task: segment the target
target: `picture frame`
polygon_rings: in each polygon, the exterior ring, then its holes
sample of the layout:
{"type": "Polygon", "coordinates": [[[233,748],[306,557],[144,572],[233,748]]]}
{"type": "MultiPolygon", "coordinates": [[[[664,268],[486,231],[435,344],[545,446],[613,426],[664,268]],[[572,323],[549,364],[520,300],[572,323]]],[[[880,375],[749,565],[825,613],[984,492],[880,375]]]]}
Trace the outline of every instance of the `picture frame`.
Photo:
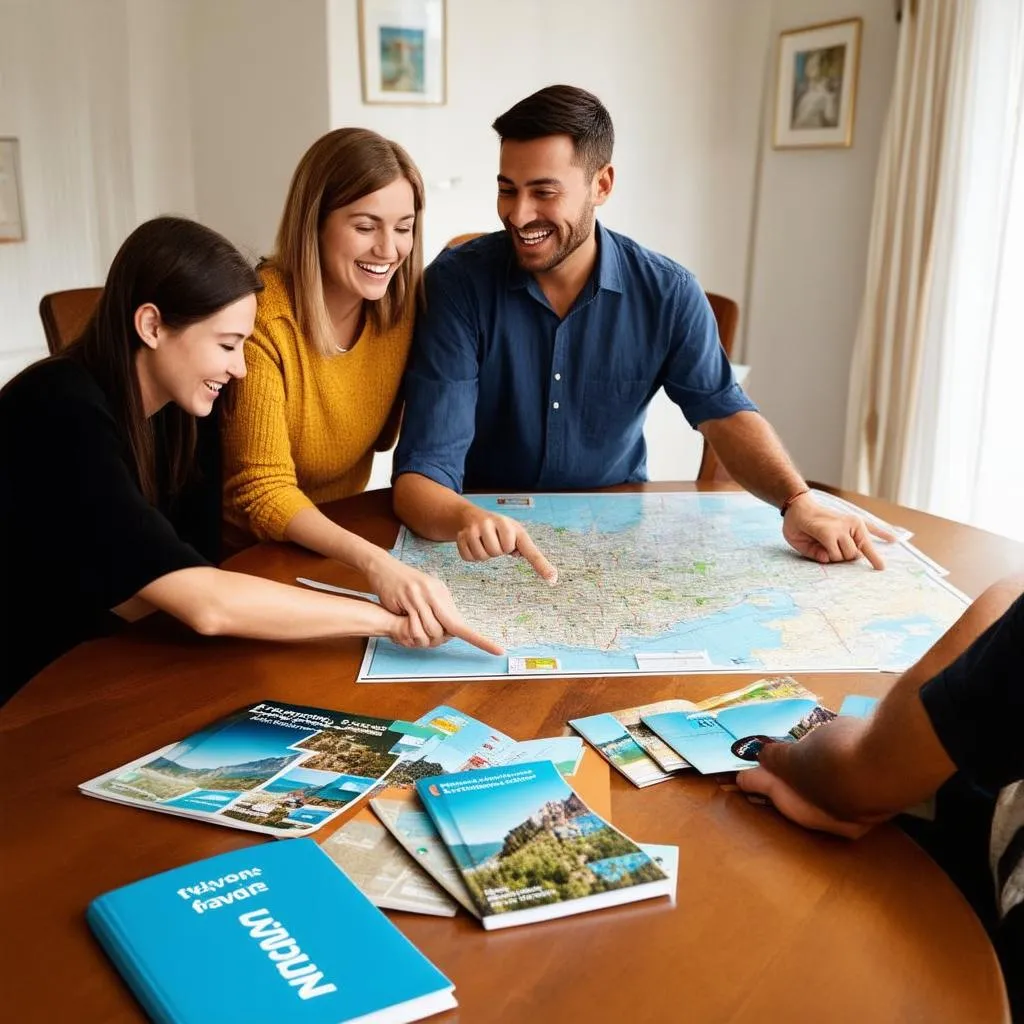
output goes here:
{"type": "Polygon", "coordinates": [[[862,18],[851,18],[789,30],[780,34],[772,143],[775,149],[838,147],[852,147],[859,65],[862,18]]]}
{"type": "Polygon", "coordinates": [[[358,27],[363,103],[369,104],[412,105],[442,105],[446,103],[447,81],[446,54],[446,0],[358,0],[358,27]]]}
{"type": "Polygon", "coordinates": [[[25,229],[20,178],[19,151],[18,139],[13,137],[0,137],[0,243],[20,242],[25,240],[25,229]]]}

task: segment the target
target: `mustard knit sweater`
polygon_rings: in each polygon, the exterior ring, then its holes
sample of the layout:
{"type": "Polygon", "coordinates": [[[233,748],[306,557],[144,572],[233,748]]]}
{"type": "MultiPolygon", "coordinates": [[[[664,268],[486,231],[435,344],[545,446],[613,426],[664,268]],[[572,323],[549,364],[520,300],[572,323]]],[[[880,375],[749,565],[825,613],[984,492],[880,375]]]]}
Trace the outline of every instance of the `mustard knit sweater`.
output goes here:
{"type": "Polygon", "coordinates": [[[246,344],[247,377],[233,385],[239,390],[232,415],[224,417],[224,512],[231,534],[240,530],[259,539],[283,540],[288,522],[302,509],[362,492],[368,482],[374,451],[390,448],[397,433],[399,385],[408,354],[413,326],[411,316],[388,332],[378,334],[368,323],[351,351],[324,358],[301,335],[288,291],[278,270],[264,268],[253,337],[246,344]]]}

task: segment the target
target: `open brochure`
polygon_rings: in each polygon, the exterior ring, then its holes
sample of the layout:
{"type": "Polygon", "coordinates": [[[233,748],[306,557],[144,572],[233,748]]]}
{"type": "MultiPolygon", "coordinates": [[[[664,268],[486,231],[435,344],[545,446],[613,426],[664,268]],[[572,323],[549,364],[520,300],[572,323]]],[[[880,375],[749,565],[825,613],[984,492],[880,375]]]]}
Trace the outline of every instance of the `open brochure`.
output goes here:
{"type": "Polygon", "coordinates": [[[429,726],[344,712],[272,702],[262,702],[230,714],[197,733],[78,786],[81,792],[98,798],[277,836],[307,835],[342,813],[404,760],[421,752],[441,736],[429,726]]]}
{"type": "Polygon", "coordinates": [[[790,677],[782,676],[758,680],[740,689],[712,697],[699,703],[677,698],[572,720],[568,722],[615,768],[638,787],[642,788],[669,779],[674,774],[690,766],[686,759],[663,740],[645,721],[646,717],[676,712],[686,713],[738,704],[792,697],[815,698],[812,694],[790,677]]]}
{"type": "Polygon", "coordinates": [[[734,748],[740,739],[758,736],[798,739],[816,726],[835,717],[835,713],[820,706],[814,698],[790,698],[781,700],[759,701],[731,706],[717,710],[689,712],[673,712],[645,717],[645,723],[701,773],[721,773],[753,768],[757,762],[737,755],[734,748]]]}
{"type": "Polygon", "coordinates": [[[423,779],[416,783],[417,793],[456,866],[485,928],[496,929],[580,913],[620,904],[672,894],[674,886],[668,875],[648,853],[587,806],[549,760],[423,779]]]}

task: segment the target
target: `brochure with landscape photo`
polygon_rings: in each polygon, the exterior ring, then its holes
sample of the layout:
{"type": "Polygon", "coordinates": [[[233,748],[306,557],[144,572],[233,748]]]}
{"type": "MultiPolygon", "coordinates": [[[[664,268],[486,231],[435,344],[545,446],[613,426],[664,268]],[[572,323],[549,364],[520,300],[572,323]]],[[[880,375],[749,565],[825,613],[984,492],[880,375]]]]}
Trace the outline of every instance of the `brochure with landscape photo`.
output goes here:
{"type": "Polygon", "coordinates": [[[641,788],[670,779],[672,773],[688,767],[687,762],[668,746],[641,720],[643,715],[696,709],[694,703],[681,699],[674,699],[571,720],[569,724],[574,728],[615,768],[637,786],[641,788]]]}
{"type": "Polygon", "coordinates": [[[815,696],[790,677],[781,676],[758,680],[738,690],[714,696],[698,703],[680,699],[672,699],[572,720],[568,723],[585,737],[609,763],[640,788],[666,781],[675,773],[690,767],[686,759],[664,741],[645,721],[646,717],[677,712],[690,712],[715,709],[738,704],[792,697],[802,697],[814,700],[815,696]]]}
{"type": "Polygon", "coordinates": [[[549,760],[420,779],[415,788],[461,875],[485,928],[496,929],[672,894],[672,880],[648,853],[588,807],[549,760]]]}
{"type": "Polygon", "coordinates": [[[78,789],[90,796],[282,837],[309,834],[341,813],[401,763],[437,742],[440,734],[429,726],[338,711],[263,701],[233,713],[189,737],[80,785],[78,789]]]}
{"type": "Polygon", "coordinates": [[[645,717],[646,724],[702,774],[728,772],[752,768],[757,763],[736,756],[731,747],[738,739],[754,736],[798,739],[816,725],[835,717],[834,713],[822,707],[812,698],[789,698],[772,701],[758,701],[725,707],[719,710],[690,712],[673,712],[645,717]]]}
{"type": "Polygon", "coordinates": [[[370,901],[380,908],[439,916],[455,916],[458,905],[381,823],[377,816],[367,808],[361,808],[355,815],[321,843],[321,847],[370,901]]]}

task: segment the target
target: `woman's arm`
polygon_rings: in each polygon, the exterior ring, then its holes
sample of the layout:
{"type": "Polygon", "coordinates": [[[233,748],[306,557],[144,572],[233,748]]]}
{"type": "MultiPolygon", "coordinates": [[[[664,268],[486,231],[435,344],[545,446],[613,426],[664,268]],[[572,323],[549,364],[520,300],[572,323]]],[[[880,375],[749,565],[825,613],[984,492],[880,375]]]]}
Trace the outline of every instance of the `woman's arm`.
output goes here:
{"type": "MultiPolygon", "coordinates": [[[[404,646],[419,647],[434,646],[445,639],[429,637],[415,630],[409,617],[395,614],[371,602],[333,596],[248,575],[209,567],[192,567],[168,573],[142,588],[136,597],[179,619],[203,635],[291,641],[319,638],[357,636],[385,636],[404,646]]],[[[448,633],[496,654],[502,651],[461,623],[454,623],[448,633]]]]}

